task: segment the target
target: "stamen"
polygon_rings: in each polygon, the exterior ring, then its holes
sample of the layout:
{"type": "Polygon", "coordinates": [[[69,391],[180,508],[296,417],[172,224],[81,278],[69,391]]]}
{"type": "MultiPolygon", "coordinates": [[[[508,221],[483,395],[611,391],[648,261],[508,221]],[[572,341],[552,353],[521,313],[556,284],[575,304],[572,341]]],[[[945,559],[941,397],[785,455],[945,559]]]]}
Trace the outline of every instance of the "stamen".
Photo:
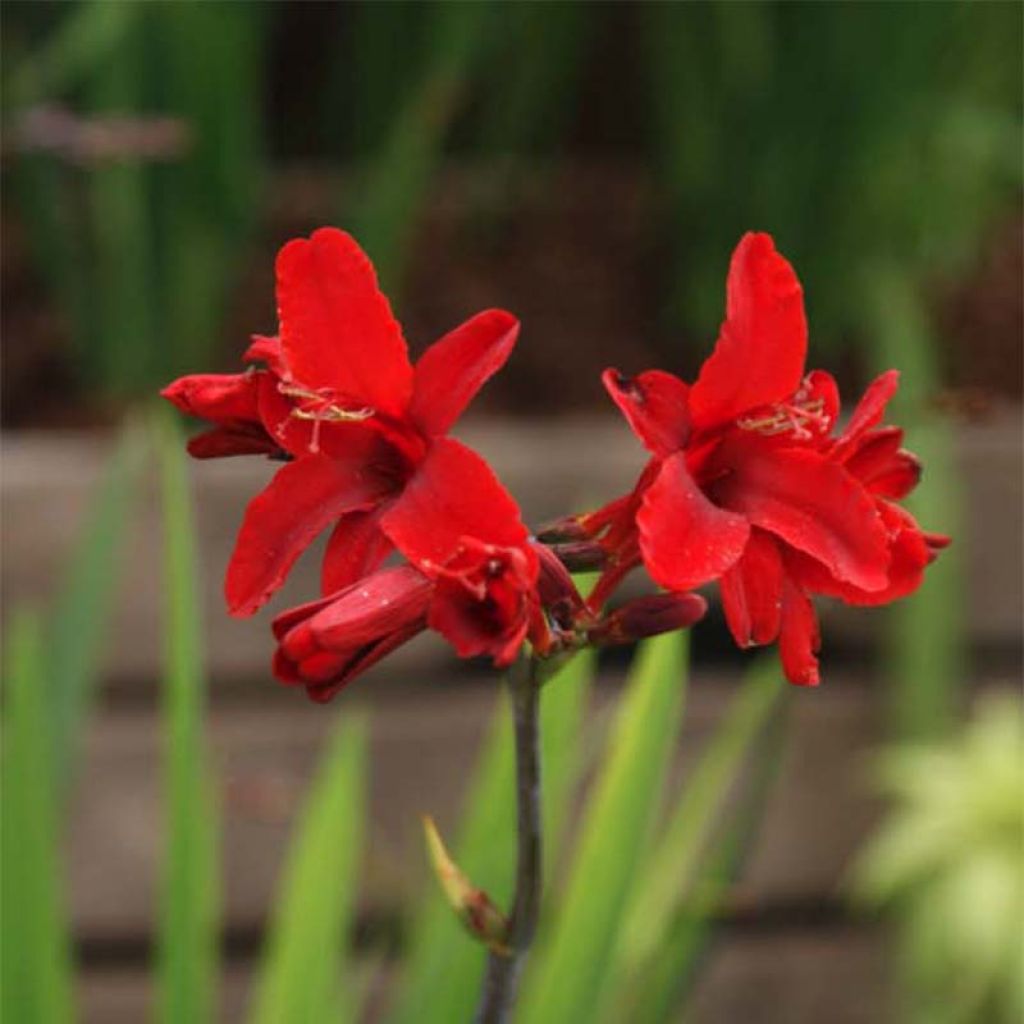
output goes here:
{"type": "Polygon", "coordinates": [[[802,389],[795,397],[793,403],[777,403],[769,414],[757,417],[741,417],[736,422],[740,429],[756,432],[769,437],[792,431],[795,439],[808,440],[814,435],[807,429],[810,424],[824,431],[828,425],[828,418],[824,411],[824,399],[820,397],[806,402],[805,393],[802,389]]]}
{"type": "MultiPolygon", "coordinates": [[[[291,409],[288,417],[313,422],[309,451],[315,454],[320,451],[321,424],[325,422],[356,422],[365,420],[375,415],[375,409],[367,406],[355,409],[346,409],[332,400],[334,394],[328,389],[312,391],[299,385],[279,382],[278,389],[281,394],[298,400],[302,403],[291,409]]],[[[278,434],[282,436],[287,423],[287,419],[277,427],[278,434]]]]}

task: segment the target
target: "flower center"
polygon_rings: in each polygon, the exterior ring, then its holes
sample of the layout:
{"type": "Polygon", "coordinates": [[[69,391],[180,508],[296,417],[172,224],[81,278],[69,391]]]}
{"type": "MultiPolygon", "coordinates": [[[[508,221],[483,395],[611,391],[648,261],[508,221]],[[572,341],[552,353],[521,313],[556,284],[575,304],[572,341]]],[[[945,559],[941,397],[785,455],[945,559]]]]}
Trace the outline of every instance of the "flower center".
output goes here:
{"type": "Polygon", "coordinates": [[[792,432],[794,440],[810,440],[814,435],[812,427],[819,432],[828,432],[829,418],[825,411],[825,399],[820,395],[814,395],[805,383],[789,401],[772,405],[752,415],[738,418],[736,424],[741,429],[770,437],[792,432]]]}

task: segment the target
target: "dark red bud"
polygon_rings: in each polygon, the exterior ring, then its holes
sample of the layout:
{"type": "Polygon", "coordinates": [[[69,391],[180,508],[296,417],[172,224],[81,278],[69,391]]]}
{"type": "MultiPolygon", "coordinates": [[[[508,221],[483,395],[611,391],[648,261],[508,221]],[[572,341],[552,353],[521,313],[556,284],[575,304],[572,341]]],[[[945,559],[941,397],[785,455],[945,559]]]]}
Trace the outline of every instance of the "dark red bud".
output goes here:
{"type": "Polygon", "coordinates": [[[536,538],[543,543],[548,544],[588,540],[590,535],[580,522],[578,516],[569,516],[542,525],[536,532],[536,538]]]}
{"type": "Polygon", "coordinates": [[[608,559],[608,554],[606,550],[601,544],[590,541],[580,541],[550,545],[551,549],[557,557],[569,572],[589,572],[602,570],[606,566],[608,559]]]}
{"type": "Polygon", "coordinates": [[[591,643],[602,646],[633,642],[644,638],[679,629],[689,628],[702,618],[708,606],[702,597],[693,593],[668,593],[646,596],[630,601],[604,618],[587,634],[591,643]]]}

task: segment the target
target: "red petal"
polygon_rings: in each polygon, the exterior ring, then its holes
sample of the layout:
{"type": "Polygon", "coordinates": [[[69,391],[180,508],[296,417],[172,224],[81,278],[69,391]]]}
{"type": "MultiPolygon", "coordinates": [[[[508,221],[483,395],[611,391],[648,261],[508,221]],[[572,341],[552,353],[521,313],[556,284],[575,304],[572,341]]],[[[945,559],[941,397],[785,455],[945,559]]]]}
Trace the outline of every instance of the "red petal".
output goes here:
{"type": "Polygon", "coordinates": [[[385,491],[376,475],[367,471],[358,458],[345,462],[322,455],[304,457],[282,467],[264,490],[249,503],[228,569],[225,588],[229,612],[242,617],[256,611],[282,583],[294,561],[316,536],[340,515],[376,503],[385,491]]]}
{"type": "Polygon", "coordinates": [[[162,390],[161,395],[185,413],[217,423],[258,420],[257,393],[259,376],[256,372],[229,375],[217,374],[198,374],[180,378],[162,390]]]}
{"type": "Polygon", "coordinates": [[[695,426],[704,429],[730,421],[751,409],[787,399],[799,388],[803,376],[807,344],[807,326],[804,312],[801,286],[790,264],[775,249],[770,235],[750,232],[742,238],[732,257],[727,284],[727,316],[714,351],[705,363],[690,393],[690,412],[695,426]]]}
{"type": "Polygon", "coordinates": [[[511,663],[522,644],[529,626],[528,607],[524,598],[521,613],[496,621],[486,614],[486,607],[470,596],[460,584],[446,580],[440,580],[428,614],[428,626],[442,635],[452,646],[458,656],[464,658],[490,654],[496,667],[504,667],[511,663]]]}
{"type": "Polygon", "coordinates": [[[279,336],[272,336],[252,335],[249,346],[243,354],[243,362],[264,362],[274,375],[287,380],[291,376],[285,364],[279,336]]]}
{"type": "Polygon", "coordinates": [[[280,452],[280,447],[259,426],[249,429],[233,427],[218,427],[190,438],[186,445],[189,454],[198,459],[206,459],[255,454],[271,455],[280,452]]]}
{"type": "Polygon", "coordinates": [[[899,381],[899,373],[895,370],[889,370],[880,375],[869,385],[853,413],[845,429],[836,440],[831,455],[841,461],[849,455],[850,450],[865,433],[882,421],[888,403],[896,393],[899,381]]]}
{"type": "Polygon", "coordinates": [[[723,607],[728,625],[737,645],[743,648],[772,642],[778,634],[780,627],[783,569],[777,541],[769,534],[757,529],[753,529],[743,555],[720,579],[720,588],[723,607]]]}
{"type": "Polygon", "coordinates": [[[338,594],[311,620],[310,627],[317,644],[327,648],[359,647],[382,635],[406,626],[425,617],[434,586],[424,575],[407,564],[376,572],[338,594]]]}
{"type": "Polygon", "coordinates": [[[608,369],[602,374],[602,380],[608,392],[626,418],[635,434],[654,455],[666,457],[681,449],[689,436],[688,386],[672,374],[657,370],[647,371],[634,378],[625,377],[616,370],[608,369]]]}
{"type": "Polygon", "coordinates": [[[321,592],[326,595],[346,587],[377,569],[394,547],[380,529],[380,511],[376,508],[348,513],[340,518],[332,532],[326,547],[321,575],[321,592]]]}
{"type": "Polygon", "coordinates": [[[427,349],[415,366],[412,401],[409,415],[426,435],[443,435],[448,431],[487,380],[503,366],[514,347],[519,331],[519,320],[503,310],[492,309],[478,314],[450,332],[427,349]]]}
{"type": "Polygon", "coordinates": [[[313,391],[327,390],[345,404],[369,407],[401,418],[404,413],[412,390],[412,372],[402,331],[378,285],[371,262],[350,235],[333,228],[321,228],[308,239],[294,239],[280,250],[276,263],[278,308],[282,351],[296,383],[313,391]]]}
{"type": "Polygon", "coordinates": [[[484,460],[465,446],[451,438],[443,438],[436,441],[401,495],[383,517],[381,526],[401,552],[413,563],[444,565],[458,548],[463,536],[473,536],[482,542],[508,547],[525,545],[528,533],[522,523],[518,507],[484,460]]]}
{"type": "Polygon", "coordinates": [[[873,495],[897,500],[909,494],[920,480],[922,469],[920,462],[913,454],[900,448],[904,432],[898,427],[888,427],[872,431],[864,435],[844,463],[847,470],[865,485],[873,495]]]}
{"type": "Polygon", "coordinates": [[[820,648],[820,635],[817,617],[810,599],[793,581],[786,577],[783,584],[781,626],[779,638],[779,651],[784,672],[788,680],[795,685],[816,686],[820,683],[819,665],[816,655],[820,648]]]}
{"type": "Polygon", "coordinates": [[[866,606],[883,605],[914,592],[923,580],[924,570],[934,557],[927,539],[911,515],[903,509],[886,501],[877,501],[880,517],[889,535],[889,559],[887,586],[874,590],[864,590],[834,578],[827,568],[815,560],[797,552],[787,552],[787,565],[802,587],[812,592],[840,599],[851,605],[866,606]]]}
{"type": "Polygon", "coordinates": [[[774,449],[761,446],[747,446],[745,453],[737,444],[731,452],[733,471],[715,485],[715,497],[726,507],[745,516],[753,524],[772,533],[825,564],[835,576],[864,590],[878,590],[886,585],[889,555],[886,532],[868,492],[841,466],[808,449],[774,449]]]}
{"type": "Polygon", "coordinates": [[[689,590],[718,577],[737,561],[742,553],[749,537],[749,525],[743,517],[712,504],[700,489],[688,471],[684,455],[680,453],[665,460],[653,484],[646,490],[637,519],[644,561],[654,581],[671,590],[689,590]]]}

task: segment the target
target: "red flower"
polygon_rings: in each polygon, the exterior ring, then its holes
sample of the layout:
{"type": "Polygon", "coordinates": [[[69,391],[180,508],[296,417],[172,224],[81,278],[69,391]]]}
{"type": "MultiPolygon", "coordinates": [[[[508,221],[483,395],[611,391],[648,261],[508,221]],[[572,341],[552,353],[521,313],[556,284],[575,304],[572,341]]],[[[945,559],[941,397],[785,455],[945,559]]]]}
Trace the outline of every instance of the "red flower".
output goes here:
{"type": "Polygon", "coordinates": [[[917,481],[919,470],[913,457],[900,449],[901,431],[876,427],[896,386],[896,373],[885,374],[873,384],[840,438],[828,438],[840,407],[836,384],[820,370],[804,376],[807,330],[800,285],[792,269],[765,234],[747,234],[732,258],[727,285],[727,315],[714,351],[692,386],[663,371],[648,371],[631,380],[607,370],[603,382],[652,457],[632,494],[579,521],[584,532],[603,540],[611,561],[592,599],[600,603],[620,578],[642,560],[655,581],[671,590],[685,591],[717,579],[730,629],[740,646],[778,641],[785,670],[791,682],[814,685],[819,681],[817,620],[808,593],[830,594],[854,603],[884,603],[917,588],[925,565],[945,539],[924,535],[909,514],[890,501],[904,496],[917,481]]]}
{"type": "Polygon", "coordinates": [[[424,629],[427,623],[427,612],[433,588],[427,578],[408,565],[379,571],[333,595],[284,612],[275,619],[273,627],[279,646],[274,658],[274,674],[285,683],[304,685],[311,699],[322,702],[328,700],[360,673],[424,629]]]}
{"type": "Polygon", "coordinates": [[[433,445],[403,493],[382,516],[382,526],[391,540],[414,564],[378,571],[330,596],[280,614],[273,624],[279,645],[273,666],[282,682],[304,684],[313,700],[325,701],[380,658],[428,626],[442,634],[462,657],[488,654],[499,668],[513,661],[528,634],[541,649],[549,636],[537,593],[538,562],[515,504],[480,457],[452,439],[440,439],[433,445]]]}
{"type": "Polygon", "coordinates": [[[503,365],[516,341],[519,321],[501,309],[482,312],[438,340],[412,367],[401,329],[379,287],[370,261],[350,236],[331,227],[285,244],[276,261],[279,338],[255,338],[245,358],[267,364],[239,375],[185,377],[169,386],[163,394],[183,410],[214,422],[214,428],[191,442],[190,451],[200,457],[262,452],[291,459],[248,507],[227,574],[226,595],[231,613],[244,616],[257,610],[281,584],[295,559],[321,531],[334,523],[323,566],[322,591],[330,594],[378,567],[392,546],[379,529],[382,514],[417,472],[435,440],[444,436],[485,381],[503,365]]]}
{"type": "Polygon", "coordinates": [[[511,663],[528,634],[542,653],[550,639],[538,595],[539,563],[516,505],[482,458],[453,439],[440,439],[433,444],[415,477],[408,483],[402,496],[383,514],[382,525],[387,536],[410,562],[433,581],[435,588],[428,615],[428,625],[442,634],[462,657],[488,654],[498,667],[511,663]]]}

